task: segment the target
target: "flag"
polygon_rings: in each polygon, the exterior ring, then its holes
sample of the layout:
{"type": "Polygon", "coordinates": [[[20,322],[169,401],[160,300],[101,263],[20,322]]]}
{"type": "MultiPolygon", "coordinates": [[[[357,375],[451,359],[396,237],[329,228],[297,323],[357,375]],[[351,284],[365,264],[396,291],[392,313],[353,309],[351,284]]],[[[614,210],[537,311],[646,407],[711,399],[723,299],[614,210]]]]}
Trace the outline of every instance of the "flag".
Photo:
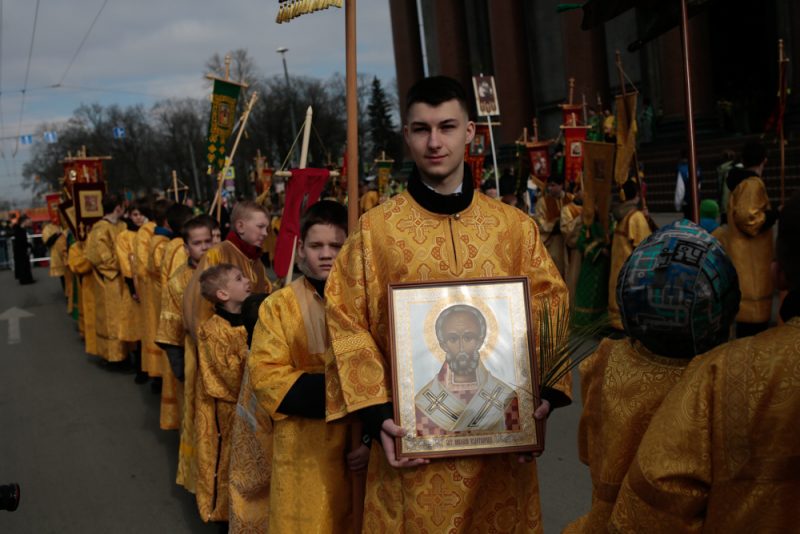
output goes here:
{"type": "Polygon", "coordinates": [[[318,201],[330,175],[330,171],[325,169],[306,168],[308,169],[293,169],[291,177],[287,179],[284,209],[281,219],[281,226],[277,239],[274,260],[274,271],[278,277],[283,278],[289,273],[293,245],[295,236],[299,239],[300,231],[299,223],[301,215],[312,205],[318,201]]]}
{"type": "Polygon", "coordinates": [[[215,174],[224,168],[226,142],[232,132],[235,119],[237,101],[241,89],[241,85],[214,78],[214,84],[212,98],[212,102],[208,132],[207,159],[209,167],[209,173],[215,174]]]}
{"type": "Polygon", "coordinates": [[[585,141],[583,144],[584,154],[583,164],[584,168],[582,185],[583,193],[583,209],[582,214],[584,226],[588,228],[594,221],[596,215],[604,230],[604,235],[608,235],[609,225],[609,214],[611,198],[611,187],[614,170],[615,145],[611,143],[585,141]]]}
{"type": "Polygon", "coordinates": [[[624,184],[627,180],[629,176],[630,166],[636,150],[636,138],[638,129],[636,121],[637,93],[631,93],[626,95],[618,95],[616,98],[616,137],[617,151],[614,174],[616,183],[620,185],[624,184]]]}
{"type": "Polygon", "coordinates": [[[588,127],[584,126],[570,126],[566,127],[562,126],[565,140],[565,163],[564,174],[566,183],[574,182],[579,179],[583,169],[583,144],[585,143],[588,127]]]}

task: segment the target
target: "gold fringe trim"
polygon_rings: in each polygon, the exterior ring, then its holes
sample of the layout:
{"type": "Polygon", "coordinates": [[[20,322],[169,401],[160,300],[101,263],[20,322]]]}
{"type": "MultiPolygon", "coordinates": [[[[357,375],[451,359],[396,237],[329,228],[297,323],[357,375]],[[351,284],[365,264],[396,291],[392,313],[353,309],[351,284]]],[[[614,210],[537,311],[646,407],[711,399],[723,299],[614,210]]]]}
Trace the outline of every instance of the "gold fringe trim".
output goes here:
{"type": "Polygon", "coordinates": [[[283,23],[288,22],[300,16],[332,7],[342,8],[342,0],[282,0],[279,7],[279,11],[276,18],[276,23],[283,23]]]}

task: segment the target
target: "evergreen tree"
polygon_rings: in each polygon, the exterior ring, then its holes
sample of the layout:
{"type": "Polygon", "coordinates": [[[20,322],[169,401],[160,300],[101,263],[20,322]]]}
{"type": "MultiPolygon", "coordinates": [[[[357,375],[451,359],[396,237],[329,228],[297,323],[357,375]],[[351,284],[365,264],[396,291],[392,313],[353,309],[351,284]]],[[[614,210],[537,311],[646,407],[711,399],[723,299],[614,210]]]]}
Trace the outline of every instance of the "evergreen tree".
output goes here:
{"type": "Polygon", "coordinates": [[[374,77],[372,83],[370,100],[367,111],[368,115],[369,138],[370,138],[373,157],[379,157],[382,151],[386,152],[387,157],[396,157],[399,146],[399,134],[395,128],[391,114],[391,105],[379,79],[374,77]]]}

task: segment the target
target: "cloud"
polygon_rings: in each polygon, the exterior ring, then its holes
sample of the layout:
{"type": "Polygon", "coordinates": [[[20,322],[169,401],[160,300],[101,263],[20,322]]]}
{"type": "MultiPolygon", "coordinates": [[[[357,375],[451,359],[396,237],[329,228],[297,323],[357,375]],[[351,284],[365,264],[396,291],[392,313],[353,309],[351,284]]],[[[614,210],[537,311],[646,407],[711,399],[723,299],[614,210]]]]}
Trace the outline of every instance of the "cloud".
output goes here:
{"type": "MultiPolygon", "coordinates": [[[[286,56],[290,75],[326,78],[345,71],[345,11],[334,8],[301,17],[287,24],[275,24],[278,2],[259,0],[238,0],[231,2],[204,0],[169,0],[109,1],[67,75],[62,88],[46,88],[59,81],[104,0],[71,0],[67,2],[41,2],[30,69],[23,128],[33,130],[37,123],[68,116],[82,103],[150,104],[163,97],[201,97],[209,91],[203,80],[205,62],[213,54],[240,48],[249,50],[263,76],[283,75],[281,56],[274,51],[279,47],[290,48],[286,56]]],[[[0,37],[3,45],[0,60],[0,84],[4,129],[0,136],[16,135],[21,97],[33,24],[34,2],[5,3],[0,37]]],[[[388,85],[395,75],[388,0],[361,1],[357,7],[358,72],[380,77],[388,85]]],[[[8,194],[8,180],[22,180],[19,176],[7,177],[5,168],[0,161],[0,187],[4,196],[8,194]]]]}

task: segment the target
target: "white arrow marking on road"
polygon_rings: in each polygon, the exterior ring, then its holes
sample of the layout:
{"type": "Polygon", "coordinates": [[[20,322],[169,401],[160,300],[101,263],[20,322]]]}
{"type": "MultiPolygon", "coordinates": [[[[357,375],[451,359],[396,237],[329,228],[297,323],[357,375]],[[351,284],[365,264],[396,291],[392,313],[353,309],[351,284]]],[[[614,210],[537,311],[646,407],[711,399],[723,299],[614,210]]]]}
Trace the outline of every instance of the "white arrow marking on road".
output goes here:
{"type": "Polygon", "coordinates": [[[8,344],[16,344],[21,342],[20,319],[33,317],[35,315],[21,308],[13,307],[0,314],[0,321],[4,320],[8,320],[8,344]]]}

